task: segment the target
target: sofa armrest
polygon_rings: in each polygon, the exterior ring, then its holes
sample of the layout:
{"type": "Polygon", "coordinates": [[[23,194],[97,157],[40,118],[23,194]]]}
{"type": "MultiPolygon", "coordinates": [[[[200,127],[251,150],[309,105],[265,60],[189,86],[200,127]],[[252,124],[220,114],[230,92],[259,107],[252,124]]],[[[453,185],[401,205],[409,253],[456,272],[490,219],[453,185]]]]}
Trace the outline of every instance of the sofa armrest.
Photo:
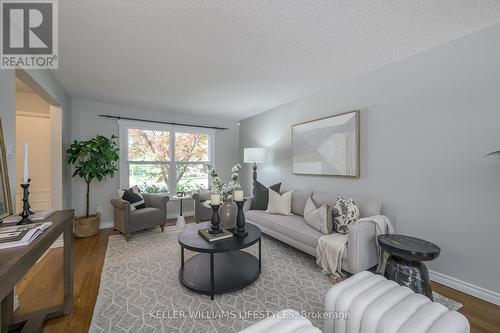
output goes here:
{"type": "Polygon", "coordinates": [[[378,264],[378,255],[376,235],[376,227],[374,223],[370,221],[364,221],[353,224],[349,227],[349,231],[347,249],[347,264],[346,270],[353,274],[355,274],[361,271],[366,270],[378,264]]]}
{"type": "Polygon", "coordinates": [[[114,224],[114,228],[119,231],[126,234],[129,232],[129,219],[130,211],[131,207],[129,202],[120,198],[113,198],[111,201],[112,206],[114,207],[113,211],[114,221],[113,219],[114,224]]]}
{"type": "Polygon", "coordinates": [[[130,212],[130,203],[127,201],[120,198],[113,198],[111,201],[112,206],[117,209],[124,211],[128,213],[130,212]]]}
{"type": "Polygon", "coordinates": [[[167,203],[169,200],[169,196],[165,194],[164,194],[142,193],[146,207],[152,207],[160,209],[164,218],[165,219],[166,219],[167,213],[167,203]]]}

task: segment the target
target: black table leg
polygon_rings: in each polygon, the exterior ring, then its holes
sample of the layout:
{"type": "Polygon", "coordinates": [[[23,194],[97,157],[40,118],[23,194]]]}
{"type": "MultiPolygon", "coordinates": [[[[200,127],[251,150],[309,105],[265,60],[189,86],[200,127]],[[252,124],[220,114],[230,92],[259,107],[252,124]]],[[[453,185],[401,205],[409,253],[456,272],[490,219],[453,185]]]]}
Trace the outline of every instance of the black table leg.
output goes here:
{"type": "Polygon", "coordinates": [[[215,293],[214,274],[214,254],[212,253],[210,253],[210,273],[211,289],[212,293],[211,296],[211,300],[214,300],[215,293]]]}
{"type": "Polygon", "coordinates": [[[261,265],[262,261],[261,254],[261,241],[262,241],[260,237],[259,242],[259,251],[258,249],[259,255],[259,271],[261,271],[261,265]]]}
{"type": "Polygon", "coordinates": [[[184,247],[181,246],[181,267],[184,267],[184,247]]]}

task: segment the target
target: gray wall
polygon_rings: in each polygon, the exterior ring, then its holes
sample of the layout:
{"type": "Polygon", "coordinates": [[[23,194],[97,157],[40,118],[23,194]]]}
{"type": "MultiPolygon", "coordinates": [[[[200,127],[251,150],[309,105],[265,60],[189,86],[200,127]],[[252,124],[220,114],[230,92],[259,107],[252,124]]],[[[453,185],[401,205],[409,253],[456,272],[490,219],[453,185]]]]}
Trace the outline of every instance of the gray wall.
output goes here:
{"type": "MultiPolygon", "coordinates": [[[[15,147],[16,143],[15,128],[16,99],[15,82],[16,76],[14,70],[8,70],[2,69],[0,72],[0,115],[2,122],[4,132],[5,144],[13,146],[13,153],[12,158],[8,159],[8,164],[10,183],[13,201],[15,197],[14,195],[17,185],[15,181],[16,177],[15,171],[15,147]]],[[[53,103],[57,104],[61,107],[62,125],[62,145],[61,150],[65,151],[71,136],[70,129],[70,118],[71,114],[70,107],[70,100],[64,89],[48,70],[26,70],[27,78],[34,81],[43,91],[47,98],[52,100],[53,103]]],[[[63,194],[62,208],[71,208],[70,168],[62,160],[62,169],[63,173],[62,182],[63,194]]]]}
{"type": "MultiPolygon", "coordinates": [[[[113,134],[118,136],[119,132],[117,120],[98,117],[99,114],[108,114],[147,119],[228,127],[228,131],[217,130],[215,137],[215,166],[225,180],[229,179],[231,166],[238,161],[238,151],[239,129],[236,122],[226,120],[207,117],[192,116],[173,112],[164,112],[90,101],[74,99],[72,103],[72,121],[71,126],[73,139],[86,139],[100,134],[109,136],[113,134]]],[[[102,182],[94,182],[91,186],[91,212],[95,212],[98,206],[103,208],[101,223],[107,223],[113,220],[112,208],[110,204],[110,199],[116,196],[116,192],[119,187],[119,174],[102,182]]],[[[85,205],[85,184],[80,178],[73,178],[72,183],[73,205],[77,214],[83,214],[85,205]]],[[[170,202],[167,207],[167,211],[170,216],[177,216],[179,210],[177,202],[170,202]]],[[[186,212],[192,211],[192,201],[188,201],[182,209],[186,212]]]]}
{"type": "Polygon", "coordinates": [[[16,115],[15,117],[16,109],[15,73],[14,70],[0,70],[0,115],[1,119],[5,144],[7,146],[11,145],[13,148],[12,153],[12,157],[7,160],[7,165],[9,174],[11,195],[13,206],[14,207],[15,194],[16,190],[16,165],[15,151],[16,139],[16,115]]]}
{"type": "MultiPolygon", "coordinates": [[[[429,264],[433,270],[496,292],[500,292],[499,238],[500,228],[500,161],[482,158],[488,152],[500,149],[500,24],[409,58],[275,109],[241,121],[240,132],[240,155],[244,147],[267,147],[270,156],[267,164],[259,165],[258,178],[268,185],[281,180],[289,188],[305,188],[384,200],[384,213],[396,216],[398,232],[424,238],[437,243],[442,249],[441,257],[429,264]],[[357,180],[331,177],[297,176],[291,174],[291,125],[301,122],[356,109],[361,109],[361,178],[357,180]]],[[[250,190],[250,166],[245,165],[245,189],[250,190]]]]}

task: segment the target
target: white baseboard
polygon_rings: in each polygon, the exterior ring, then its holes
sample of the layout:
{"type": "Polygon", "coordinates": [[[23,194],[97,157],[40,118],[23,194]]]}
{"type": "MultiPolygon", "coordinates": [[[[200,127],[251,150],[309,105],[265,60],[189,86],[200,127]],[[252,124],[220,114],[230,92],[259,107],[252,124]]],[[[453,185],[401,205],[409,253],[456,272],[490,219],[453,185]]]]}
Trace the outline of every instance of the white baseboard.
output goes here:
{"type": "Polygon", "coordinates": [[[14,313],[19,307],[19,297],[16,292],[14,288],[14,296],[13,309],[14,313]]]}
{"type": "MultiPolygon", "coordinates": [[[[111,228],[114,228],[114,222],[112,221],[101,221],[99,229],[111,228]]],[[[174,219],[178,217],[178,213],[170,213],[172,214],[167,214],[167,219],[174,219]]],[[[194,216],[194,211],[185,211],[187,212],[183,212],[183,216],[194,216]]]]}
{"type": "Polygon", "coordinates": [[[112,221],[101,221],[99,229],[112,228],[114,228],[114,222],[112,221]]]}
{"type": "Polygon", "coordinates": [[[482,287],[475,285],[441,273],[429,270],[431,280],[457,290],[486,301],[492,303],[496,305],[500,305],[500,293],[486,289],[482,287]]]}

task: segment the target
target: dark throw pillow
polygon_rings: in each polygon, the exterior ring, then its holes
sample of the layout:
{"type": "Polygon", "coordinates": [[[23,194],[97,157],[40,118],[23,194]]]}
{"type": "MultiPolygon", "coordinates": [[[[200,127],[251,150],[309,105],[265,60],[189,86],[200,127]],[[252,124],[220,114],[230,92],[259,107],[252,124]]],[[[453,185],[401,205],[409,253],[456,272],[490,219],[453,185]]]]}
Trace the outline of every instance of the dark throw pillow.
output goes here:
{"type": "Polygon", "coordinates": [[[280,189],[281,183],[275,184],[268,188],[259,182],[255,180],[254,191],[254,195],[252,203],[250,209],[253,210],[266,210],[268,206],[269,198],[269,188],[276,192],[280,194],[280,189]]]}
{"type": "Polygon", "coordinates": [[[133,208],[137,209],[141,209],[146,207],[145,204],[143,197],[138,193],[133,190],[133,188],[127,190],[126,191],[125,189],[123,194],[122,199],[128,201],[133,208]]]}

